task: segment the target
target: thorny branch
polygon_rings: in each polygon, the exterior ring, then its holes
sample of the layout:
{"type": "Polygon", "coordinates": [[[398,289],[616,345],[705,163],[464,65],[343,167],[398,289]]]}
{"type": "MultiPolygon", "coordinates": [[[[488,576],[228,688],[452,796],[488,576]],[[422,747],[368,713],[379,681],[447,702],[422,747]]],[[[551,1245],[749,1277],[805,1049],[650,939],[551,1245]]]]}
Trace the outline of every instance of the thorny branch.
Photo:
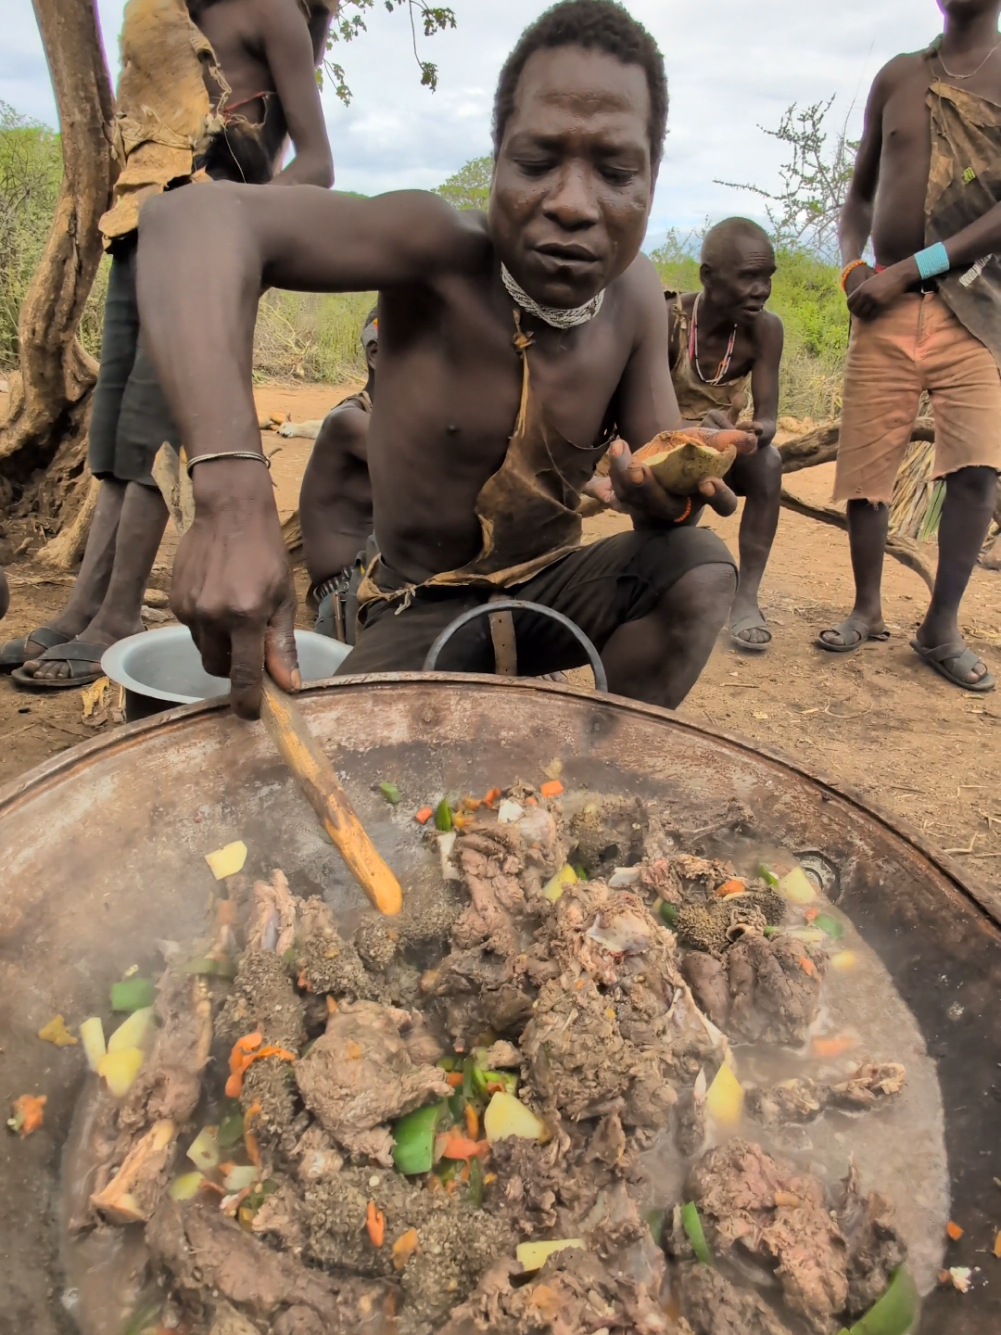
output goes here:
{"type": "Polygon", "coordinates": [[[758,127],[792,151],[790,157],[780,168],[781,190],[773,192],[752,184],[721,181],[715,183],[752,193],[767,201],[766,210],[776,240],[782,245],[808,248],[822,255],[831,255],[835,251],[839,216],[844,205],[854,166],[858,142],[847,138],[847,123],[832,137],[825,123],[835,100],[834,96],[800,109],[797,103],[789,105],[775,130],[758,127]]]}
{"type": "MultiPolygon", "coordinates": [[[[434,92],[438,83],[438,66],[434,63],[421,59],[418,47],[417,26],[419,19],[425,38],[456,27],[455,12],[449,7],[429,5],[425,0],[381,0],[388,13],[406,7],[410,21],[415,59],[421,71],[421,84],[434,92]]],[[[362,11],[371,9],[377,0],[344,0],[332,25],[327,45],[328,54],[336,42],[352,42],[368,30],[362,12],[346,13],[348,9],[362,11]]],[[[349,105],[352,95],[346,80],[343,66],[327,58],[322,67],[333,80],[336,95],[345,105],[349,105]]]]}

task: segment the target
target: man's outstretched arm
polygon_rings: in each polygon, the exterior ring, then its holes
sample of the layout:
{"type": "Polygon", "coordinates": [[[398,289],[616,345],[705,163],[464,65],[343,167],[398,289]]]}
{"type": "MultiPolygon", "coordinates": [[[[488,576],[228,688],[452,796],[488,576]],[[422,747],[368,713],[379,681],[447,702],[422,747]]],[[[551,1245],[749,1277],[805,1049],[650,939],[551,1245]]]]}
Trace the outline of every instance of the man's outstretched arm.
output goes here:
{"type": "Polygon", "coordinates": [[[138,287],[141,325],[190,460],[206,455],[224,455],[193,468],[196,519],[178,549],[171,597],[176,616],[190,627],[208,672],[231,678],[234,710],[251,718],[259,711],[263,661],[281,685],[295,685],[294,596],[270,480],[262,462],[224,457],[235,452],[262,456],[251,378],[254,328],[259,294],[268,285],[313,291],[370,290],[414,283],[481,252],[482,238],[441,200],[414,191],[367,201],[346,199],[309,186],[270,189],[219,182],[210,189],[190,188],[155,199],[143,211],[140,224],[138,287]]]}

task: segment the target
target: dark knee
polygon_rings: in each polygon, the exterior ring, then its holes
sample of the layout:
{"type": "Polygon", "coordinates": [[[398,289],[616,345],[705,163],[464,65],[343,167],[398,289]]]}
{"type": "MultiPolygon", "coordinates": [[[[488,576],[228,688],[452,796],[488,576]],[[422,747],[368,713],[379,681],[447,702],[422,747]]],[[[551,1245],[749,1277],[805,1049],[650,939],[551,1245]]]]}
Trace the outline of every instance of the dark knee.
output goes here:
{"type": "Polygon", "coordinates": [[[733,566],[723,563],[713,563],[694,568],[681,577],[664,595],[661,604],[673,622],[685,620],[719,620],[721,625],[727,615],[737,587],[737,572],[733,566]]]}
{"type": "Polygon", "coordinates": [[[998,475],[994,469],[982,466],[972,466],[959,469],[946,477],[947,493],[973,504],[986,504],[993,505],[996,496],[998,475]]]}

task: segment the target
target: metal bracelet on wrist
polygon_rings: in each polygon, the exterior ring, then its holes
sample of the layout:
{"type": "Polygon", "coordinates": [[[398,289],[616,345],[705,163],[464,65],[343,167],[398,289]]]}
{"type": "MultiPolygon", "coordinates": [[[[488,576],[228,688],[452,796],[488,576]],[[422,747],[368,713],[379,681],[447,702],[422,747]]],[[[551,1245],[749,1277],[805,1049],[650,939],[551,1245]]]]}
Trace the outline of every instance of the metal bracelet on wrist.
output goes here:
{"type": "Polygon", "coordinates": [[[214,460],[228,459],[253,460],[262,463],[270,470],[272,461],[262,453],[251,451],[232,451],[201,454],[187,461],[186,470],[189,478],[191,478],[193,468],[198,464],[214,460]]]}

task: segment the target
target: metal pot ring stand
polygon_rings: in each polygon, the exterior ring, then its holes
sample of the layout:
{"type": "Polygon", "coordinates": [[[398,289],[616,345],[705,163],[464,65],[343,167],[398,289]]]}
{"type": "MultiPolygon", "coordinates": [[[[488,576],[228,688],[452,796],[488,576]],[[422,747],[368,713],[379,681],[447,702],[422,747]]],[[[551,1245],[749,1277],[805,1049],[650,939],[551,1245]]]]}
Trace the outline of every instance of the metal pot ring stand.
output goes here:
{"type": "Polygon", "coordinates": [[[608,693],[607,677],[597,649],[581,629],[569,618],[552,608],[531,602],[513,599],[498,599],[474,608],[460,615],[443,630],[430,647],[422,668],[425,673],[435,671],[439,655],[446,644],[459,631],[475,619],[487,615],[490,619],[498,675],[516,676],[516,657],[512,614],[517,611],[528,611],[553,620],[570,633],[583,649],[594,674],[595,690],[608,693]]]}

